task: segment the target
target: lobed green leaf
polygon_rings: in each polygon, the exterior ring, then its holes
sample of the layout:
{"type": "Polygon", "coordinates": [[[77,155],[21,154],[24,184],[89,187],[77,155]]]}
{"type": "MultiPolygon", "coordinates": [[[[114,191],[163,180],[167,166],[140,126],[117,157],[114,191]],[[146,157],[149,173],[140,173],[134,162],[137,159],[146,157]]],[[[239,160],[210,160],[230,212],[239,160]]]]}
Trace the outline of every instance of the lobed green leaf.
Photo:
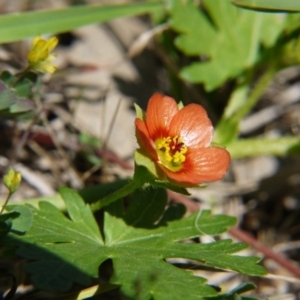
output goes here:
{"type": "Polygon", "coordinates": [[[271,47],[276,41],[284,27],[284,19],[276,15],[258,14],[254,12],[244,10],[240,10],[231,5],[229,1],[219,0],[212,1],[208,0],[202,1],[204,9],[199,9],[193,1],[180,1],[172,0],[170,7],[170,24],[173,29],[179,33],[175,41],[175,45],[188,56],[201,56],[203,61],[194,62],[182,69],[180,73],[181,77],[189,82],[198,83],[203,83],[208,91],[212,90],[223,84],[227,79],[233,79],[259,60],[261,45],[271,47]]]}
{"type": "Polygon", "coordinates": [[[190,294],[189,299],[202,299],[206,297],[217,296],[217,292],[205,283],[206,279],[194,276],[189,272],[178,268],[165,261],[169,258],[183,258],[206,264],[210,266],[237,271],[251,275],[262,275],[264,270],[255,264],[260,260],[255,257],[249,257],[231,256],[247,246],[241,243],[235,244],[228,240],[213,242],[208,244],[194,243],[185,243],[187,239],[204,235],[216,235],[225,231],[234,224],[235,218],[222,215],[212,216],[209,211],[203,211],[183,219],[184,211],[181,206],[169,206],[166,210],[167,197],[166,190],[151,187],[135,191],[129,205],[125,207],[122,201],[115,202],[106,208],[104,215],[103,238],[99,231],[98,226],[88,205],[84,203],[80,196],[72,190],[65,188],[60,189],[60,193],[66,204],[68,217],[48,202],[40,202],[39,209],[29,206],[33,216],[33,224],[24,235],[10,233],[0,240],[3,246],[17,246],[19,255],[30,260],[25,269],[32,275],[33,283],[40,289],[51,289],[68,290],[74,282],[84,285],[90,284],[90,279],[98,276],[98,266],[107,259],[112,259],[114,272],[109,283],[121,286],[122,291],[129,297],[136,299],[183,299],[184,295],[190,294]]]}

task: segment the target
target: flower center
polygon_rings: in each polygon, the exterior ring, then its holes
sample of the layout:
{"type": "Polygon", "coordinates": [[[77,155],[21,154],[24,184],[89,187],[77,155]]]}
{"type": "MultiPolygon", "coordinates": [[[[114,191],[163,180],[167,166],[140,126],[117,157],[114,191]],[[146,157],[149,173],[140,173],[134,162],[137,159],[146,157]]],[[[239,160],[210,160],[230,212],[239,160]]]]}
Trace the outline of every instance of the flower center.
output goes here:
{"type": "Polygon", "coordinates": [[[160,163],[172,171],[176,172],[180,170],[182,167],[183,162],[186,160],[187,147],[184,143],[183,139],[180,137],[177,136],[173,137],[169,137],[161,138],[155,141],[156,149],[160,163]]]}

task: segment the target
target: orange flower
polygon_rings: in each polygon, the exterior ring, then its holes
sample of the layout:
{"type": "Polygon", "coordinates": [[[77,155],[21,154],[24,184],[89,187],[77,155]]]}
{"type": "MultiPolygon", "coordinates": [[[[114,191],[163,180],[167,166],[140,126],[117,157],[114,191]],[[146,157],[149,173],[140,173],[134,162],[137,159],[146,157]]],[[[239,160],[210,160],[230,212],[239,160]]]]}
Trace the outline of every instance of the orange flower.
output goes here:
{"type": "Polygon", "coordinates": [[[150,98],[144,120],[137,118],[135,121],[137,139],[142,151],[155,162],[156,166],[167,176],[169,180],[181,186],[187,187],[192,186],[196,186],[202,183],[219,180],[226,174],[230,161],[230,154],[223,148],[210,146],[213,136],[213,127],[204,108],[196,104],[190,104],[179,110],[176,102],[173,98],[156,93],[150,98]]]}

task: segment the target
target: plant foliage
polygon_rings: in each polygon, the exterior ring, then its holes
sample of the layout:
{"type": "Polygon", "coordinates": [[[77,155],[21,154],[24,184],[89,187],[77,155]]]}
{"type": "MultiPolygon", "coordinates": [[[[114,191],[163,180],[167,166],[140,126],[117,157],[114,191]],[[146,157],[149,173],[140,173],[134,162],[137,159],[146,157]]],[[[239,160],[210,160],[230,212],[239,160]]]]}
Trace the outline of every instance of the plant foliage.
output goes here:
{"type": "Polygon", "coordinates": [[[122,201],[115,202],[107,208],[104,215],[103,236],[101,234],[96,221],[89,207],[77,193],[64,187],[60,192],[66,204],[67,212],[67,217],[54,206],[47,202],[40,202],[38,209],[28,206],[33,216],[33,221],[25,236],[19,233],[11,232],[1,240],[2,245],[18,247],[17,254],[30,260],[25,269],[31,274],[34,284],[41,289],[68,290],[74,282],[86,285],[90,284],[92,278],[97,277],[100,264],[108,259],[112,259],[114,271],[111,283],[119,285],[125,294],[136,299],[181,299],[188,293],[193,296],[189,299],[201,299],[205,296],[218,295],[214,289],[205,284],[206,279],[193,276],[191,272],[177,268],[165,260],[171,258],[182,258],[195,261],[210,266],[239,272],[251,275],[263,275],[266,271],[256,264],[260,259],[253,257],[246,257],[231,255],[247,247],[241,243],[233,243],[229,240],[218,241],[205,244],[201,243],[188,243],[187,240],[204,235],[209,235],[213,236],[225,231],[235,223],[235,218],[223,215],[212,216],[209,211],[202,211],[187,218],[182,218],[184,211],[181,207],[171,206],[165,211],[166,199],[166,194],[163,189],[147,190],[139,190],[135,192],[129,207],[125,210],[122,201]]]}
{"type": "Polygon", "coordinates": [[[198,9],[195,5],[195,1],[179,1],[173,0],[170,6],[170,24],[173,29],[180,33],[175,42],[176,46],[184,53],[189,56],[202,56],[204,61],[194,62],[182,69],[180,73],[183,79],[195,83],[203,83],[208,91],[212,90],[223,84],[226,80],[234,78],[259,60],[260,55],[260,51],[261,44],[269,48],[275,43],[276,39],[284,27],[284,19],[277,15],[267,14],[261,14],[236,8],[228,1],[219,0],[209,1],[202,1],[204,9],[198,9]]]}

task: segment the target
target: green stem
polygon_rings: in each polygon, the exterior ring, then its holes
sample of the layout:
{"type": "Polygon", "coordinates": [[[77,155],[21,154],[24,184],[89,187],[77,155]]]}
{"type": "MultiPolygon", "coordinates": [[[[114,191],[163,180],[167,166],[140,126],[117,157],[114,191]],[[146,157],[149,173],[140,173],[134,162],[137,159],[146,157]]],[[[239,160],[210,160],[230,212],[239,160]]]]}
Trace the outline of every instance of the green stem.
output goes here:
{"type": "Polygon", "coordinates": [[[255,105],[260,98],[265,89],[266,88],[273,77],[275,73],[275,69],[276,70],[274,66],[269,66],[268,70],[264,73],[255,86],[251,92],[244,106],[241,107],[234,117],[238,120],[241,120],[255,105]]]}
{"type": "Polygon", "coordinates": [[[30,70],[31,69],[29,65],[28,67],[27,67],[19,73],[14,76],[16,76],[14,80],[10,85],[10,87],[14,87],[17,83],[23,79],[30,70]]]}
{"type": "Polygon", "coordinates": [[[136,190],[137,189],[144,185],[144,181],[132,179],[124,186],[118,190],[107,196],[92,204],[91,203],[91,208],[93,212],[97,211],[120,199],[130,194],[136,190]]]}
{"type": "Polygon", "coordinates": [[[139,188],[140,188],[147,183],[149,183],[153,181],[153,175],[149,172],[147,168],[141,165],[135,165],[135,166],[133,179],[128,182],[129,183],[125,185],[118,190],[107,196],[92,204],[91,203],[91,208],[93,212],[97,211],[122,198],[132,193],[139,188]]]}
{"type": "MultiPolygon", "coordinates": [[[[215,130],[214,141],[215,143],[226,146],[230,143],[237,138],[239,131],[239,125],[242,119],[248,114],[258,101],[275,74],[276,69],[276,65],[271,65],[259,79],[247,98],[242,104],[240,100],[246,98],[247,89],[246,83],[239,85],[234,92],[231,97],[224,113],[215,130]]],[[[248,78],[247,82],[250,81],[251,76],[248,73],[248,78]]]]}
{"type": "Polygon", "coordinates": [[[230,153],[232,158],[239,158],[252,157],[262,155],[274,155],[278,156],[295,155],[300,155],[300,141],[299,137],[295,137],[289,136],[291,137],[283,137],[275,139],[255,138],[243,139],[237,140],[227,145],[226,148],[230,153]]]}
{"type": "Polygon", "coordinates": [[[12,194],[13,193],[9,192],[5,201],[1,209],[0,214],[0,216],[3,212],[12,194]]]}

